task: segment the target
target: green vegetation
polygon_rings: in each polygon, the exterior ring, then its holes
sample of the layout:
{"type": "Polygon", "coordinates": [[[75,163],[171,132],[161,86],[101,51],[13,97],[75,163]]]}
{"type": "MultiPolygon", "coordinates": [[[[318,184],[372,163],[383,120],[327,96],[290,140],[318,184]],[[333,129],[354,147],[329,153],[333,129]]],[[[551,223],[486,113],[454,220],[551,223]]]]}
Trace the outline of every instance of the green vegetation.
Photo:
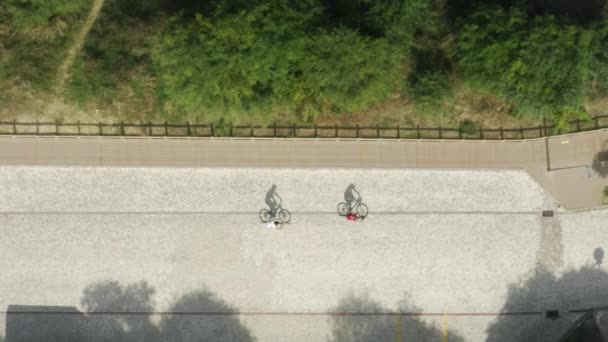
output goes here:
{"type": "Polygon", "coordinates": [[[193,19],[180,15],[172,17],[159,38],[154,51],[154,59],[164,96],[182,113],[194,114],[212,121],[221,118],[235,122],[251,116],[263,122],[271,121],[278,112],[294,112],[299,119],[310,122],[318,112],[350,112],[363,110],[385,99],[400,88],[398,69],[408,58],[407,46],[413,44],[413,35],[417,28],[412,16],[425,11],[424,6],[404,6],[395,0],[377,5],[362,1],[360,5],[370,5],[367,9],[358,13],[360,17],[349,17],[350,8],[336,15],[338,20],[349,21],[337,26],[318,1],[303,1],[294,6],[290,1],[278,0],[271,2],[261,1],[244,11],[229,14],[222,10],[206,15],[198,13],[193,19]],[[362,28],[360,32],[347,26],[356,25],[362,28]]]}
{"type": "Polygon", "coordinates": [[[484,90],[493,92],[505,98],[513,108],[513,113],[517,115],[556,116],[568,115],[583,111],[584,84],[590,59],[589,53],[592,39],[592,32],[581,27],[559,24],[553,16],[538,17],[530,20],[520,9],[512,8],[508,11],[501,8],[479,10],[463,20],[464,23],[459,31],[458,51],[459,61],[463,74],[463,79],[484,90]]]}
{"type": "Polygon", "coordinates": [[[40,0],[8,0],[0,5],[0,50],[5,49],[9,52],[3,58],[0,76],[0,82],[10,80],[25,84],[34,89],[48,90],[55,78],[56,69],[62,60],[67,50],[68,38],[80,24],[82,18],[85,14],[90,1],[84,0],[50,1],[40,0]]]}
{"type": "MultiPolygon", "coordinates": [[[[590,102],[608,98],[608,18],[605,0],[582,0],[574,7],[571,1],[513,0],[271,0],[214,0],[197,2],[182,0],[107,0],[70,72],[72,77],[64,95],[67,102],[79,106],[84,111],[102,109],[112,113],[112,118],[130,121],[156,120],[214,122],[221,128],[237,123],[267,124],[275,121],[309,123],[335,121],[370,124],[362,113],[383,112],[374,116],[375,123],[407,122],[461,125],[465,133],[487,123],[518,125],[549,118],[564,128],[570,118],[587,119],[590,102]]],[[[45,97],[53,85],[56,70],[91,5],[91,0],[70,0],[55,2],[39,0],[8,0],[0,3],[0,108],[23,100],[14,94],[27,90],[34,97],[45,97]]]]}

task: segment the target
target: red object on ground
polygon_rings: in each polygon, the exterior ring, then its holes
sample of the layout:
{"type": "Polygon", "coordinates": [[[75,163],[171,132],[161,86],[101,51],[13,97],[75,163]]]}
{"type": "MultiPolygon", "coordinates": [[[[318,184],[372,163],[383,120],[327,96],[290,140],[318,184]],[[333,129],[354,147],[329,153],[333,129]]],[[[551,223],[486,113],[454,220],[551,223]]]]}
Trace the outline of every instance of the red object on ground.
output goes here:
{"type": "Polygon", "coordinates": [[[352,213],[348,213],[346,216],[346,219],[350,221],[355,221],[357,220],[356,215],[352,213]]]}

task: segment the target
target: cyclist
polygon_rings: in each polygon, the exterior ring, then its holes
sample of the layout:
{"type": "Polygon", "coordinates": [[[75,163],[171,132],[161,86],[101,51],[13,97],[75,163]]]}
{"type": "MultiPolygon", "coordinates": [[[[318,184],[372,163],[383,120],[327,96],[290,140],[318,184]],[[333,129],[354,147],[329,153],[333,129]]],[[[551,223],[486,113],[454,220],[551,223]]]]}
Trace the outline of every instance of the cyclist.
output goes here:
{"type": "Polygon", "coordinates": [[[361,220],[361,221],[365,218],[358,213],[357,212],[351,213],[353,212],[346,214],[346,218],[347,220],[355,222],[361,220]]]}
{"type": "Polygon", "coordinates": [[[268,222],[266,226],[268,228],[277,229],[277,228],[280,223],[280,221],[276,220],[272,220],[268,222]]]}
{"type": "Polygon", "coordinates": [[[350,184],[347,188],[344,193],[344,199],[347,204],[349,208],[349,213],[353,208],[353,204],[361,201],[361,197],[359,193],[355,188],[355,184],[350,184]]]}
{"type": "Polygon", "coordinates": [[[279,195],[277,194],[276,193],[277,186],[273,184],[271,188],[267,193],[265,199],[266,206],[267,204],[272,215],[274,215],[274,214],[278,208],[279,204],[281,203],[281,199],[279,195]]]}

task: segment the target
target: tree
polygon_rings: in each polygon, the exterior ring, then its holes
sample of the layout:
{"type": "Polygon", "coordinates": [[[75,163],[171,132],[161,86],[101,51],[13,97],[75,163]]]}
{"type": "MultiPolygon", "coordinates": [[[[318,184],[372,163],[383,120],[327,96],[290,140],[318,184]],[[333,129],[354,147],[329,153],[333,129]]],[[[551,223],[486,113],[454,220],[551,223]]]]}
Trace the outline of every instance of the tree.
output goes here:
{"type": "Polygon", "coordinates": [[[318,0],[293,2],[281,0],[260,3],[241,11],[225,11],[221,5],[209,14],[197,14],[193,20],[180,15],[172,18],[157,43],[153,56],[164,97],[180,112],[193,114],[208,121],[223,119],[229,122],[243,121],[252,116],[258,121],[268,122],[278,113],[294,113],[303,121],[311,121],[318,112],[340,111],[345,112],[362,110],[387,98],[400,87],[399,65],[406,59],[425,1],[420,0],[404,1],[393,0],[372,5],[363,13],[366,23],[377,28],[378,36],[367,35],[349,27],[330,25],[327,11],[318,0]]]}
{"type": "Polygon", "coordinates": [[[514,113],[520,116],[529,115],[538,117],[547,116],[554,116],[562,117],[581,112],[583,107],[584,86],[590,55],[592,36],[590,31],[578,26],[560,24],[553,16],[542,16],[529,20],[520,9],[512,8],[507,11],[500,8],[486,8],[478,11],[463,21],[458,43],[459,63],[465,80],[481,89],[488,90],[504,97],[513,107],[514,113]]]}

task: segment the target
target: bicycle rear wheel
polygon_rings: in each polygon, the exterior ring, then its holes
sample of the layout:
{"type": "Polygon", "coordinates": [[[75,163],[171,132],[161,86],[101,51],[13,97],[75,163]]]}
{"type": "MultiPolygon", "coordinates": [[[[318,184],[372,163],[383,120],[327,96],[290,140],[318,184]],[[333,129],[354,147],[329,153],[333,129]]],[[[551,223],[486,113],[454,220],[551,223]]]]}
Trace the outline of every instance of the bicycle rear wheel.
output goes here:
{"type": "Polygon", "coordinates": [[[262,209],[259,213],[259,217],[262,222],[269,222],[271,219],[271,212],[267,209],[262,209]]]}
{"type": "Polygon", "coordinates": [[[340,216],[345,216],[347,215],[349,211],[349,207],[347,203],[343,202],[342,202],[338,204],[337,211],[340,216]]]}
{"type": "Polygon", "coordinates": [[[368,214],[368,208],[366,204],[360,203],[357,207],[357,211],[359,215],[361,215],[364,219],[368,214]]]}
{"type": "Polygon", "coordinates": [[[289,223],[291,219],[291,213],[286,209],[281,209],[279,212],[279,217],[281,221],[285,223],[289,223]]]}

